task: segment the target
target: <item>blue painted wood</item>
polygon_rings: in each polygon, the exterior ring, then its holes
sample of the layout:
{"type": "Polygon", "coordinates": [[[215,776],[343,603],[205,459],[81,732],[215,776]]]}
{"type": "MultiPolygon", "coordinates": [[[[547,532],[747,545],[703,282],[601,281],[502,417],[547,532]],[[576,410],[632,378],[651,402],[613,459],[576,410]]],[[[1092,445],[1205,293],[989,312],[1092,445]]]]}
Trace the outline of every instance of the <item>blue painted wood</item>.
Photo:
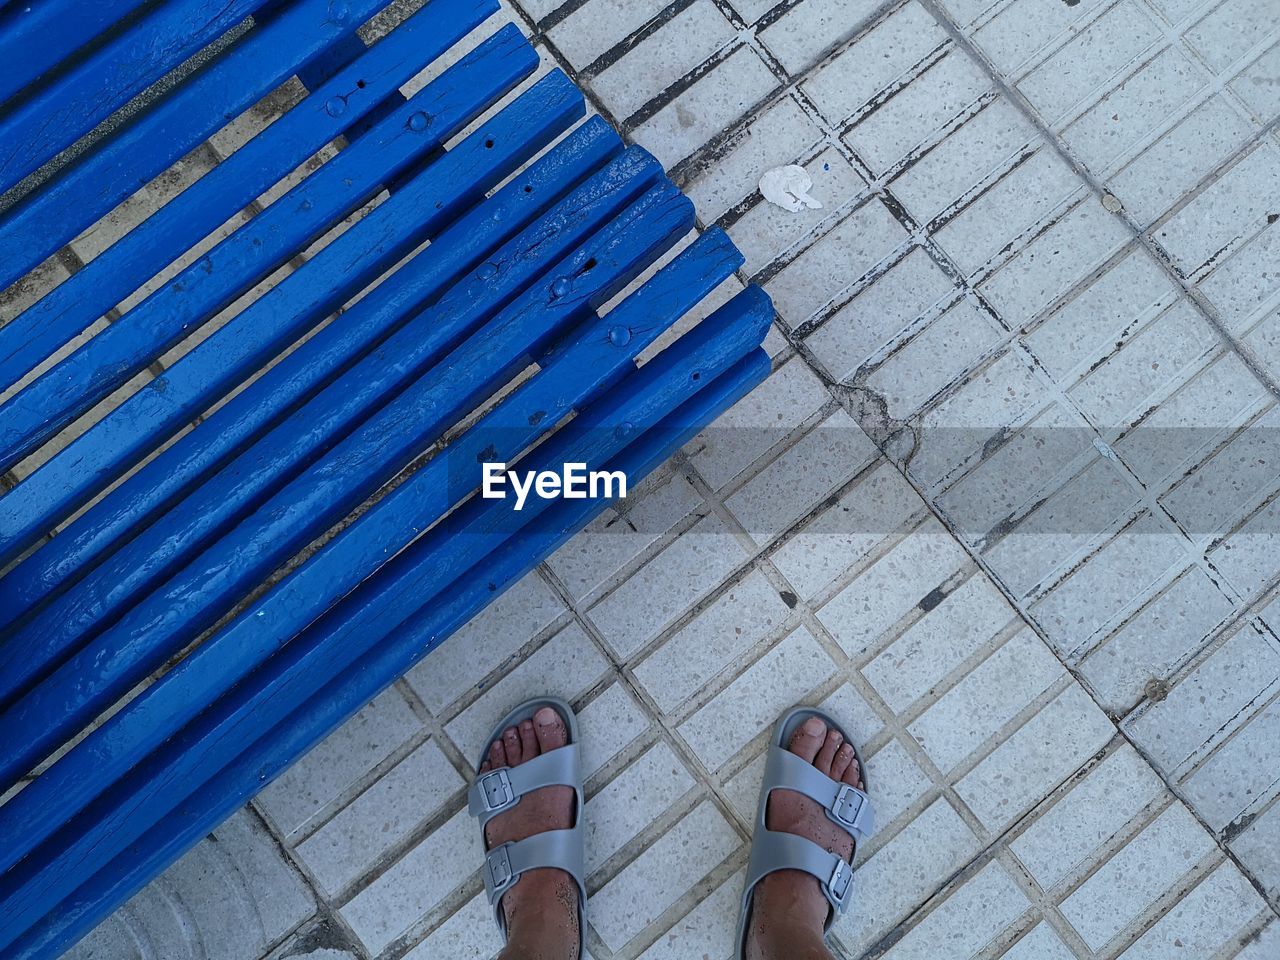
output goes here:
{"type": "MultiPolygon", "coordinates": [[[[437,229],[449,222],[584,112],[581,96],[560,72],[550,74],[318,254],[269,293],[232,320],[0,499],[0,562],[10,557],[86,500],[223,393],[437,229]]],[[[355,150],[375,139],[368,136],[349,149],[355,150]]],[[[523,70],[526,47],[516,52],[523,70]]]]}
{"type": "Polygon", "coordinates": [[[689,228],[693,210],[649,157],[592,120],[505,186],[485,195],[583,113],[582,97],[556,72],[448,151],[441,144],[534,67],[534,54],[513,28],[487,46],[489,61],[470,74],[456,66],[408,108],[395,87],[482,17],[491,0],[437,0],[369,51],[353,30],[377,0],[209,0],[163,0],[90,42],[129,0],[104,0],[97,26],[78,25],[23,67],[39,78],[0,113],[0,130],[39,132],[34,152],[53,149],[91,117],[60,115],[113,69],[124,70],[89,107],[107,111],[185,45],[195,50],[230,24],[169,36],[180,17],[253,8],[253,26],[221,55],[0,218],[0,276],[23,271],[201,139],[290,71],[317,92],[0,334],[0,386],[18,379],[341,130],[343,153],[261,216],[0,407],[0,465],[8,465],[217,312],[381,187],[390,197],[0,499],[0,565],[99,493],[98,502],[0,580],[0,790],[73,736],[76,743],[0,807],[0,956],[52,956],[123,897],[575,531],[598,506],[588,501],[529,501],[521,511],[475,496],[480,461],[516,461],[517,468],[625,464],[633,482],[763,376],[769,364],[758,346],[773,312],[761,291],[750,288],[638,371],[635,357],[742,262],[723,232],[710,230],[602,319],[594,311],[689,228]],[[427,448],[434,455],[236,616],[227,617],[267,576],[427,448]],[[531,362],[538,370],[482,415],[478,407],[531,362]],[[164,660],[171,667],[126,704],[114,701],[164,660]],[[146,456],[155,458],[111,493],[105,488],[146,456]],[[203,421],[166,452],[157,449],[195,418],[203,421]],[[85,47],[53,72],[34,64],[85,47]],[[310,333],[270,371],[260,367],[310,333]],[[409,147],[414,134],[436,138],[429,147],[409,147]],[[226,616],[206,641],[188,642],[226,616]]]}
{"type": "MultiPolygon", "coordinates": [[[[205,769],[218,766],[212,752],[218,742],[235,757],[262,729],[274,709],[284,713],[307,701],[309,694],[345,672],[373,640],[387,635],[422,598],[436,598],[455,576],[491,554],[546,510],[551,501],[538,500],[519,514],[475,498],[414,546],[391,570],[409,567],[410,584],[400,583],[396,593],[372,588],[378,602],[355,602],[336,629],[321,629],[284,647],[259,678],[264,686],[257,690],[253,681],[233,689],[223,705],[229,722],[210,733],[216,742],[189,744],[178,761],[200,758],[205,769]],[[243,726],[251,718],[257,727],[243,726]]],[[[731,369],[759,342],[773,314],[764,295],[755,289],[744,297],[749,308],[718,312],[586,410],[533,455],[542,467],[568,462],[603,463],[669,415],[674,407],[731,369]]],[[[157,771],[148,771],[143,791],[147,799],[132,798],[119,809],[127,812],[120,823],[108,820],[75,831],[68,850],[43,850],[0,879],[0,914],[20,933],[112,857],[131,831],[155,815],[144,803],[154,802],[167,813],[172,807],[174,791],[165,789],[157,771]]],[[[630,364],[626,347],[607,335],[614,328],[607,319],[592,323],[573,338],[612,366],[630,364]]],[[[117,718],[165,684],[184,687],[200,669],[188,667],[200,650],[118,714],[117,718]]],[[[260,630],[271,627],[262,602],[241,620],[260,630]]],[[[527,410],[516,403],[497,407],[511,417],[527,410]]],[[[582,360],[577,350],[562,353],[566,364],[582,360]]],[[[381,503],[350,528],[349,533],[380,511],[381,503]]],[[[521,388],[535,393],[541,374],[521,388]]],[[[322,551],[298,572],[316,566],[322,551]]],[[[504,417],[490,428],[508,429],[504,417]]],[[[479,476],[473,464],[469,472],[473,485],[479,476]]],[[[20,803],[33,784],[10,803],[20,803]]],[[[116,722],[113,717],[92,739],[116,722]]]]}
{"type": "Polygon", "coordinates": [[[367,48],[355,29],[356,24],[350,24],[350,30],[332,43],[327,48],[297,71],[298,80],[309,90],[314,90],[330,77],[366,52],[367,48]]]}
{"type": "Polygon", "coordinates": [[[263,5],[266,0],[176,0],[158,5],[134,25],[98,49],[0,119],[0,194],[9,189],[86,133],[138,93],[263,5]]]}
{"type": "Polygon", "coordinates": [[[95,38],[142,6],[148,0],[100,0],[88,4],[46,0],[9,5],[0,4],[0,63],[5,67],[0,73],[0,103],[6,101],[95,38]]]}
{"type": "MultiPolygon", "coordinates": [[[[494,0],[434,0],[348,68],[340,70],[302,102],[23,313],[0,329],[0,391],[10,386],[330,141],[366,115],[497,8],[494,0]]],[[[298,62],[330,41],[341,25],[325,18],[331,0],[303,0],[242,44],[104,148],[0,221],[0,288],[36,266],[73,236],[287,77],[298,62]]],[[[341,23],[354,20],[379,8],[382,0],[360,0],[341,23]]]]}
{"type": "MultiPolygon", "coordinates": [[[[0,220],[0,286],[7,284],[43,260],[163,170],[290,75],[299,64],[315,57],[335,37],[380,5],[377,0],[355,0],[348,13],[337,19],[330,16],[331,0],[301,0],[287,11],[287,17],[254,30],[224,55],[152,107],[0,220]]],[[[363,93],[352,98],[347,105],[368,110],[363,93]]],[[[488,9],[489,0],[476,0],[472,5],[479,14],[488,9]]],[[[335,94],[348,94],[350,88],[335,90],[335,94]]]]}
{"type": "MultiPolygon", "coordinates": [[[[230,763],[194,789],[141,837],[49,911],[11,946],[16,954],[38,960],[55,957],[106,916],[113,904],[123,902],[300,756],[346,719],[596,515],[607,505],[607,500],[562,500],[452,585],[375,641],[366,630],[360,633],[371,642],[367,651],[267,734],[261,733],[230,763]]],[[[638,480],[674,453],[696,433],[765,378],[771,364],[762,350],[756,350],[604,465],[638,480]]],[[[117,802],[139,784],[157,778],[173,761],[199,754],[196,744],[228,719],[227,703],[219,703],[113,790],[111,800],[117,802]]],[[[391,564],[377,591],[389,600],[418,596],[409,580],[419,569],[412,550],[391,564]]],[[[367,598],[358,595],[297,639],[308,648],[323,642],[315,636],[340,630],[356,604],[369,605],[367,598]]]]}
{"type": "MultiPolygon", "coordinates": [[[[228,624],[0,809],[0,867],[7,867],[95,797],[126,770],[239,679],[275,652],[276,648],[350,590],[452,506],[459,475],[449,475],[455,463],[469,464],[463,475],[475,478],[477,453],[507,460],[560,417],[537,418],[535,414],[569,409],[575,394],[580,398],[610,378],[656,334],[639,327],[633,340],[618,344],[604,334],[610,329],[595,321],[573,338],[583,344],[557,364],[554,376],[546,368],[447,448],[451,453],[431,461],[312,556],[298,571],[228,624]]],[[[664,270],[665,281],[689,275],[686,259],[684,269],[664,270]]],[[[486,330],[471,338],[481,349],[489,344],[486,330]]],[[[431,378],[444,389],[452,386],[448,373],[431,378]]],[[[676,308],[698,300],[673,300],[682,290],[665,299],[676,308]]],[[[578,279],[576,289],[590,290],[585,279],[578,279]]],[[[486,357],[469,352],[480,363],[486,357]]],[[[572,289],[564,295],[577,300],[572,289]]]]}
{"type": "MultiPolygon", "coordinates": [[[[344,313],[342,323],[328,325],[209,416],[203,422],[105,496],[48,543],[0,579],[0,626],[9,626],[87,570],[131,532],[146,525],[242,446],[314,393],[386,336],[397,318],[406,317],[443,291],[457,276],[475,268],[484,255],[527,226],[584,177],[622,150],[621,141],[604,120],[593,116],[501,190],[443,231],[428,249],[385,280],[344,313]]],[[[28,655],[24,644],[0,643],[0,707],[8,704],[14,691],[24,682],[17,672],[28,655]]],[[[612,168],[612,175],[626,176],[628,166],[612,168]]],[[[554,229],[558,220],[545,220],[546,229],[554,229]]]]}
{"type": "MultiPolygon", "coordinates": [[[[106,495],[50,542],[0,579],[0,626],[7,627],[89,569],[134,529],[147,524],[244,445],[382,341],[392,329],[453,283],[455,278],[478,265],[481,258],[539,217],[572,187],[623,149],[620,140],[603,120],[593,117],[494,195],[452,224],[424,251],[386,279],[343,314],[343,323],[328,325],[207,417],[202,423],[106,495]]],[[[629,166],[611,168],[611,175],[624,176],[629,166]]],[[[4,643],[0,641],[0,662],[7,663],[4,643]]]]}
{"type": "MultiPolygon", "coordinates": [[[[380,407],[547,269],[547,265],[568,255],[662,176],[661,165],[644,151],[633,147],[497,252],[492,252],[449,290],[341,376],[319,396],[284,420],[148,527],[68,592],[0,642],[0,706],[7,707],[94,635],[117,621],[134,603],[274,493],[380,407]]],[[[318,512],[304,516],[305,525],[288,541],[276,533],[267,538],[276,554],[331,520],[344,504],[356,502],[403,464],[393,460],[379,470],[377,460],[389,451],[384,437],[370,453],[343,452],[344,461],[361,461],[360,486],[340,498],[325,494],[318,512]]],[[[435,298],[450,280],[463,272],[454,253],[473,237],[465,222],[452,226],[398,275],[435,279],[431,288],[415,299],[435,298]]],[[[393,277],[343,315],[342,330],[368,322],[362,315],[394,308],[393,318],[407,307],[393,277]]],[[[524,177],[506,188],[507,196],[533,202],[524,177]]],[[[488,223],[504,205],[504,195],[478,207],[488,223]]],[[[261,573],[245,571],[250,580],[261,573]]]]}
{"type": "MultiPolygon", "coordinates": [[[[445,431],[526,366],[539,347],[593,306],[604,302],[693,225],[692,204],[668,183],[654,189],[548,272],[506,309],[470,336],[446,361],[435,366],[230,532],[0,715],[0,784],[11,784],[108,705],[214,623],[277,566],[342,517],[444,435],[445,431]]],[[[251,480],[253,464],[269,460],[273,451],[325,421],[339,401],[331,400],[362,376],[354,371],[251,450],[246,480],[251,480]]],[[[603,366],[568,372],[568,361],[555,361],[567,375],[552,377],[549,366],[534,382],[573,394],[583,379],[603,376],[603,366]]],[[[479,274],[439,311],[446,325],[461,314],[487,279],[479,274]]],[[[566,402],[561,408],[528,410],[523,430],[534,437],[573,405],[566,402]]],[[[232,496],[242,474],[235,471],[214,480],[209,497],[232,496]]],[[[444,479],[442,461],[424,467],[415,477],[444,479]]],[[[327,588],[302,602],[333,602],[342,592],[327,588]]],[[[459,449],[472,442],[465,436],[453,443],[459,449]]]]}
{"type": "MultiPolygon", "coordinates": [[[[380,124],[379,129],[343,151],[103,331],[0,406],[0,470],[12,465],[209,319],[337,221],[372,198],[384,184],[444,142],[536,67],[536,56],[513,25],[493,36],[380,124]]],[[[263,298],[263,302],[278,303],[315,273],[310,262],[263,298]]],[[[342,256],[350,258],[351,240],[340,238],[342,256]]],[[[336,256],[327,247],[312,262],[336,256]]],[[[367,237],[373,232],[362,224],[355,237],[367,237]]],[[[398,211],[404,204],[388,205],[398,211]]]]}

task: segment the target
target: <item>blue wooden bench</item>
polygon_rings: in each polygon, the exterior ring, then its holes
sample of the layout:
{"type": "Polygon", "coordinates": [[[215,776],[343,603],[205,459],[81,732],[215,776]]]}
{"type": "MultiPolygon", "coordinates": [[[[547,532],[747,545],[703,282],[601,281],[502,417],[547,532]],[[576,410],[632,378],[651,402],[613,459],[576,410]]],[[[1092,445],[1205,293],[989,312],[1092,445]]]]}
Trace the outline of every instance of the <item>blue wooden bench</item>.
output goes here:
{"type": "Polygon", "coordinates": [[[35,0],[0,6],[0,288],[15,284],[125,200],[293,76],[307,91],[293,107],[0,328],[0,468],[21,478],[0,500],[0,957],[54,957],[603,509],[606,498],[531,500],[522,508],[476,495],[483,461],[554,470],[569,461],[624,472],[633,485],[763,378],[770,365],[760,345],[773,311],[765,294],[749,286],[642,365],[637,358],[742,264],[724,233],[708,230],[655,271],[649,268],[692,229],[693,208],[645,151],[627,147],[599,117],[583,122],[584,98],[558,70],[533,81],[538,56],[513,25],[489,35],[406,98],[400,90],[498,9],[496,0],[433,0],[370,46],[356,32],[386,0],[35,0]],[[211,246],[201,242],[335,140],[338,152],[211,246]],[[186,352],[133,392],[120,391],[181,343],[186,352]],[[275,273],[279,281],[239,311],[227,309],[275,273]],[[118,401],[102,416],[90,412],[107,396],[118,401]]]}

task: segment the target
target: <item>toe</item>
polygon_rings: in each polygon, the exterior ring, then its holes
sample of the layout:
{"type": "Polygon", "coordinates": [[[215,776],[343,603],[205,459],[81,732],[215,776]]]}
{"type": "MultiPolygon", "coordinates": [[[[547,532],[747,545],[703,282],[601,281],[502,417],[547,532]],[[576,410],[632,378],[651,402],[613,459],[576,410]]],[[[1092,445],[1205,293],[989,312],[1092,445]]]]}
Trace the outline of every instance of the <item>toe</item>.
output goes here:
{"type": "Polygon", "coordinates": [[[848,743],[844,743],[837,751],[831,769],[829,776],[834,780],[838,781],[842,779],[849,765],[854,759],[854,753],[852,745],[848,743]]]}
{"type": "Polygon", "coordinates": [[[492,768],[498,768],[508,766],[504,745],[501,739],[497,739],[491,744],[489,754],[489,762],[492,768]]]}
{"type": "Polygon", "coordinates": [[[563,720],[557,711],[549,707],[541,707],[534,716],[536,736],[541,749],[544,752],[566,745],[568,741],[567,731],[563,720]]]}
{"type": "Polygon", "coordinates": [[[527,761],[539,755],[540,751],[534,730],[534,726],[531,720],[527,719],[520,724],[520,737],[523,761],[527,761]]]}
{"type": "Polygon", "coordinates": [[[827,730],[825,723],[819,717],[810,717],[795,730],[788,746],[789,750],[809,762],[813,762],[823,744],[827,730]]]}
{"type": "Polygon", "coordinates": [[[481,764],[478,773],[483,774],[491,770],[491,764],[489,760],[485,759],[481,764]]]}
{"type": "Polygon", "coordinates": [[[863,789],[860,767],[856,758],[852,758],[842,777],[842,781],[860,789],[863,789]]]}
{"type": "Polygon", "coordinates": [[[519,732],[516,727],[509,727],[504,731],[502,739],[508,763],[513,766],[522,762],[522,752],[519,732]]]}
{"type": "Polygon", "coordinates": [[[844,741],[842,734],[835,730],[829,730],[821,747],[814,761],[814,765],[824,774],[829,775],[837,752],[844,741]]]}

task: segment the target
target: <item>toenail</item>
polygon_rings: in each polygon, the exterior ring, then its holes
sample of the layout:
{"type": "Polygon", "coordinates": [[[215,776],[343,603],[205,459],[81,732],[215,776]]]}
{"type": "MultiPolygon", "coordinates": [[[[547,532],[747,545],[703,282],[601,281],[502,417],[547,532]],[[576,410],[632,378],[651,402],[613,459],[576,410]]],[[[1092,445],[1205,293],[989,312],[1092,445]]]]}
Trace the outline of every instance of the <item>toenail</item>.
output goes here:
{"type": "Polygon", "coordinates": [[[846,743],[840,747],[838,752],[842,755],[846,756],[852,754],[853,750],[851,745],[846,743]]]}
{"type": "Polygon", "coordinates": [[[804,732],[812,736],[816,736],[822,733],[825,726],[819,718],[815,717],[811,717],[804,722],[803,727],[804,732]]]}
{"type": "Polygon", "coordinates": [[[535,719],[540,726],[553,726],[559,717],[551,707],[543,707],[538,710],[535,715],[535,719]]]}

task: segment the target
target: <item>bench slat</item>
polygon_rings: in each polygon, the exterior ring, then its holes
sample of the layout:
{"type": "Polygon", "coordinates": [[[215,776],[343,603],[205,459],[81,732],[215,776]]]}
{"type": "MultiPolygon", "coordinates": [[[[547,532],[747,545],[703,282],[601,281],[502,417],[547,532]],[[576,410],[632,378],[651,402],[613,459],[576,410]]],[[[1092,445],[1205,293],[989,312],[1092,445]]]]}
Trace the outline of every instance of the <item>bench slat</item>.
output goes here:
{"type": "MultiPolygon", "coordinates": [[[[766,376],[771,364],[760,345],[774,315],[768,296],[751,285],[644,364],[638,358],[744,263],[723,229],[708,229],[624,297],[618,295],[694,227],[693,207],[652,157],[594,118],[569,131],[586,110],[582,94],[559,69],[535,79],[540,58],[513,23],[452,53],[500,0],[431,0],[370,48],[357,31],[387,0],[106,0],[0,79],[0,194],[12,199],[0,216],[0,288],[38,268],[81,231],[137,192],[221,128],[240,145],[165,203],[96,244],[102,251],[0,329],[0,446],[0,467],[24,478],[0,498],[0,866],[0,955],[49,960],[588,522],[618,491],[497,502],[481,495],[482,464],[501,462],[517,470],[620,469],[631,487],[766,376]],[[243,112],[292,75],[309,92],[259,125],[243,112]],[[410,100],[399,91],[438,59],[410,100]],[[147,382],[141,371],[162,357],[165,369],[147,382]]],[[[35,0],[35,18],[0,1],[0,56],[39,22],[56,31],[72,0],[35,0]]]]}
{"type": "MultiPolygon", "coordinates": [[[[432,298],[485,255],[546,211],[562,194],[623,149],[621,141],[604,120],[594,116],[578,127],[560,144],[490,198],[448,227],[428,248],[345,311],[341,323],[326,326],[213,413],[195,429],[136,472],[0,580],[0,626],[8,626],[89,567],[130,531],[147,523],[237,450],[379,342],[393,326],[392,317],[404,317],[432,298]]],[[[4,642],[0,646],[0,706],[23,681],[19,674],[26,657],[25,644],[4,642]]]]}
{"type": "MultiPolygon", "coordinates": [[[[760,341],[772,311],[728,311],[709,318],[587,410],[534,455],[540,464],[606,461],[628,441],[663,420],[677,404],[737,364],[760,341]]],[[[292,617],[279,618],[268,612],[307,572],[323,565],[323,559],[350,556],[353,543],[382,521],[402,526],[407,517],[390,518],[407,488],[425,474],[420,471],[316,555],[293,576],[86,739],[61,762],[10,802],[19,805],[29,791],[75,755],[88,759],[90,741],[120,744],[121,727],[140,716],[171,721],[177,701],[167,707],[154,701],[180,695],[187,706],[207,692],[208,671],[228,668],[200,654],[245,623],[254,636],[237,643],[237,654],[245,656],[244,642],[259,644],[264,653],[271,652],[266,635],[285,628],[292,617]]],[[[258,723],[276,706],[283,708],[306,696],[309,678],[318,687],[351,662],[386,619],[391,627],[403,617],[385,599],[361,608],[372,622],[353,617],[348,630],[320,634],[315,643],[290,644],[278,653],[279,672],[263,690],[257,691],[253,683],[232,689],[226,709],[234,720],[249,715],[233,706],[242,698],[258,723]]],[[[125,823],[77,830],[68,850],[56,853],[57,863],[46,863],[41,855],[29,859],[0,881],[0,909],[21,925],[61,899],[114,854],[113,850],[144,817],[137,802],[126,804],[125,823]]],[[[460,570],[468,569],[541,514],[551,501],[536,500],[522,516],[475,499],[469,506],[431,533],[413,550],[415,591],[400,599],[435,597],[460,570]]],[[[600,358],[628,363],[631,344],[616,346],[604,335],[611,328],[608,319],[593,322],[575,338],[600,358]]],[[[528,412],[528,406],[506,402],[497,408],[513,419],[528,412]]],[[[145,791],[163,807],[166,793],[145,791]]],[[[81,770],[85,776],[97,774],[102,768],[96,765],[81,770]]],[[[535,393],[536,377],[520,389],[535,393]]],[[[552,393],[564,383],[564,374],[554,379],[552,393]]],[[[203,744],[187,754],[205,755],[203,744]]],[[[244,736],[230,742],[243,749],[244,736]]],[[[579,351],[564,354],[580,362],[579,351]]],[[[301,598],[286,595],[286,604],[301,598]]]]}
{"type": "MultiPolygon", "coordinates": [[[[618,278],[632,277],[693,224],[691,204],[670,184],[652,189],[639,203],[600,231],[459,347],[168,581],[0,716],[0,784],[13,781],[216,621],[283,562],[359,504],[525,366],[541,344],[578,319],[591,302],[605,302],[618,278]],[[588,261],[597,263],[569,297],[555,295],[562,278],[588,261]]],[[[290,443],[288,422],[258,448],[268,457],[271,447],[290,443]]],[[[310,405],[322,409],[344,388],[341,379],[310,405]]],[[[341,594],[326,590],[308,599],[333,602],[341,594]]],[[[439,463],[424,466],[418,475],[439,473],[439,463]]],[[[299,412],[305,430],[308,409],[299,412]]]]}
{"type": "MultiPolygon", "coordinates": [[[[230,703],[219,703],[129,775],[111,797],[116,802],[133,788],[160,779],[180,785],[162,796],[170,801],[146,835],[86,881],[59,903],[51,904],[48,914],[14,943],[15,950],[36,960],[54,957],[104,918],[113,904],[123,902],[300,756],[341,724],[501,592],[605,508],[604,500],[566,500],[555,503],[532,529],[518,532],[482,565],[458,578],[454,584],[396,625],[373,637],[365,626],[357,633],[370,645],[351,668],[339,674],[265,736],[260,736],[209,780],[195,787],[173,776],[168,766],[193,756],[197,744],[228,720],[230,703]]],[[[616,457],[600,465],[638,479],[648,473],[763,380],[771,364],[759,348],[684,403],[655,428],[627,445],[616,457]]],[[[424,570],[409,563],[419,555],[412,547],[378,583],[377,597],[386,603],[417,596],[412,578],[424,570]]],[[[298,639],[309,648],[317,643],[316,634],[333,634],[375,602],[363,591],[298,639]]]]}
{"type": "MultiPolygon", "coordinates": [[[[0,391],[10,386],[358,120],[370,113],[426,64],[434,60],[497,8],[490,0],[435,0],[329,81],[0,330],[0,391]],[[326,108],[338,101],[344,105],[338,112],[326,108]]],[[[104,148],[0,222],[0,288],[37,265],[88,224],[287,77],[294,66],[328,42],[340,26],[326,19],[329,0],[309,0],[249,36],[247,41],[104,148]]],[[[366,0],[356,14],[379,7],[382,0],[366,0]]]]}
{"type": "MultiPolygon", "coordinates": [[[[6,867],[27,852],[193,716],[381,565],[452,506],[455,481],[449,474],[454,461],[472,465],[492,439],[494,458],[512,459],[529,439],[550,428],[560,416],[530,423],[532,413],[549,410],[557,392],[584,395],[605,382],[652,339],[641,330],[630,342],[618,345],[601,335],[601,321],[593,321],[573,336],[578,348],[558,363],[555,376],[536,375],[447,448],[450,453],[429,462],[320,549],[280,585],[253,604],[122,709],[0,809],[0,866],[6,867]],[[490,436],[500,426],[500,436],[490,436]]],[[[696,295],[687,300],[663,299],[672,323],[684,310],[675,308],[698,301],[696,295]]],[[[688,270],[666,270],[666,282],[688,270]]],[[[485,336],[471,338],[484,344],[485,336]]]]}
{"type": "MultiPolygon", "coordinates": [[[[566,76],[557,72],[549,75],[292,274],[268,294],[233,319],[66,448],[0,500],[0,562],[11,557],[68,514],[237,383],[428,236],[447,223],[583,114],[583,100],[566,76]]],[[[526,45],[510,59],[523,71],[529,67],[526,45]]],[[[374,141],[371,136],[349,149],[374,141]]]]}
{"type": "Polygon", "coordinates": [[[155,9],[0,119],[0,194],[8,190],[89,131],[133,97],[263,5],[267,0],[177,0],[158,5],[155,9]]]}
{"type": "MultiPolygon", "coordinates": [[[[0,406],[0,470],[12,465],[195,330],[345,216],[374,197],[383,186],[457,132],[536,66],[536,58],[515,26],[496,34],[380,124],[379,129],[341,152],[257,216],[238,229],[119,319],[0,406]]],[[[309,263],[265,296],[262,302],[275,302],[316,274],[309,263]]],[[[332,256],[326,248],[312,260],[332,256]]]]}
{"type": "Polygon", "coordinates": [[[363,55],[367,48],[352,25],[349,29],[326,48],[323,52],[297,71],[298,80],[309,90],[314,90],[339,71],[357,58],[363,55]]]}
{"type": "MultiPolygon", "coordinates": [[[[501,250],[493,252],[435,302],[327,387],[324,392],[268,432],[138,535],[68,592],[0,643],[0,706],[6,706],[108,624],[114,623],[130,606],[194,556],[195,551],[226,531],[367,418],[544,271],[547,265],[569,254],[663,175],[658,162],[634,147],[501,250]]],[[[401,272],[438,277],[431,298],[462,272],[449,254],[462,237],[455,224],[401,272]]],[[[386,455],[386,439],[369,456],[346,455],[363,463],[364,486],[378,483],[399,466],[392,462],[380,473],[375,460],[386,455]]],[[[341,327],[362,322],[362,316],[388,301],[375,290],[344,315],[341,327]]],[[[309,517],[309,530],[346,499],[321,500],[326,513],[309,517]]],[[[389,302],[398,311],[412,307],[395,296],[389,302]]],[[[506,188],[527,198],[518,182],[506,188]]],[[[271,537],[277,548],[286,541],[271,537]]]]}
{"type": "Polygon", "coordinates": [[[88,4],[45,1],[20,4],[6,10],[4,2],[0,5],[0,62],[6,65],[0,76],[0,105],[143,5],[149,0],[100,0],[88,4]]]}

